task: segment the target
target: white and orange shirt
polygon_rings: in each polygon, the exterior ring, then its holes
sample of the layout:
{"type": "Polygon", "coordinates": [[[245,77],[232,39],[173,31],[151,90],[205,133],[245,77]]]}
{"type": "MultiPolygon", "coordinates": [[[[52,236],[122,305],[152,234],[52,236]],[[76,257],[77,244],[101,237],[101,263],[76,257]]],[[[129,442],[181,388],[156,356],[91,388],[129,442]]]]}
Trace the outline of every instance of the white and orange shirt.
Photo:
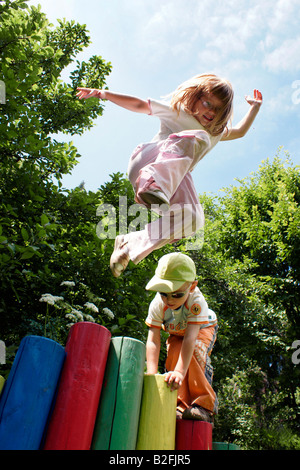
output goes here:
{"type": "Polygon", "coordinates": [[[159,293],[157,293],[149,306],[148,315],[145,322],[148,327],[161,328],[170,334],[174,334],[180,336],[184,336],[185,330],[189,323],[200,325],[200,329],[215,325],[217,324],[217,318],[215,313],[209,309],[205,298],[197,286],[192,293],[191,292],[186,302],[177,310],[172,310],[165,305],[159,293]]]}

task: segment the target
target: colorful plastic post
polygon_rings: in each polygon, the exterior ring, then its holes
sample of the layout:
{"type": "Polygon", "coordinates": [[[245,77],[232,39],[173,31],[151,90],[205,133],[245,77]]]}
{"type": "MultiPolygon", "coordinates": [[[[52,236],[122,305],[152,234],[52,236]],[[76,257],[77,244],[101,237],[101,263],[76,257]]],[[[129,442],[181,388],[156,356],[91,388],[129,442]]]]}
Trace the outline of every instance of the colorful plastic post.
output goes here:
{"type": "Polygon", "coordinates": [[[61,345],[49,339],[37,336],[27,336],[21,342],[0,399],[0,450],[39,450],[47,423],[65,357],[65,350],[61,345]]]}
{"type": "Polygon", "coordinates": [[[240,450],[240,447],[237,445],[232,443],[222,442],[213,442],[213,450],[240,450]]]}
{"type": "Polygon", "coordinates": [[[126,337],[114,337],[111,341],[99,406],[94,432],[92,446],[92,450],[135,450],[138,427],[143,383],[145,362],[145,345],[140,341],[126,337]]]}
{"type": "Polygon", "coordinates": [[[176,450],[212,450],[212,424],[204,421],[188,420],[180,419],[182,420],[177,420],[176,429],[176,450]]]}
{"type": "Polygon", "coordinates": [[[177,391],[171,391],[164,380],[164,375],[158,374],[153,375],[145,375],[140,417],[138,436],[136,450],[174,450],[175,446],[176,412],[177,396],[177,391]]]}
{"type": "Polygon", "coordinates": [[[5,381],[4,377],[0,376],[0,396],[1,394],[1,393],[5,383],[5,381]]]}
{"type": "Polygon", "coordinates": [[[107,358],[111,336],[110,332],[104,327],[90,322],[80,322],[73,325],[70,330],[66,347],[66,359],[62,374],[56,402],[45,441],[44,450],[89,450],[91,443],[107,358]]]}

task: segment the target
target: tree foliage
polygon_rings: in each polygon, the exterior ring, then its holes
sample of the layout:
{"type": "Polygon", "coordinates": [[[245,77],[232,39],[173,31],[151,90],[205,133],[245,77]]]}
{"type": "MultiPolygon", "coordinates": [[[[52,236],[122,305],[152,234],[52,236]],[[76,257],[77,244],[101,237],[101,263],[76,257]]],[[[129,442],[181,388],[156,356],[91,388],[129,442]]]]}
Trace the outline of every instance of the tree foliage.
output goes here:
{"type": "Polygon", "coordinates": [[[245,448],[287,448],[287,440],[281,440],[282,432],[291,437],[294,447],[299,449],[299,419],[300,415],[299,388],[300,369],[298,364],[292,362],[293,345],[300,337],[299,308],[299,248],[300,244],[299,219],[299,191],[300,187],[299,168],[294,166],[288,156],[284,162],[278,154],[272,161],[264,161],[257,172],[242,180],[236,186],[224,189],[223,195],[214,197],[202,196],[206,214],[205,242],[202,251],[192,255],[197,265],[202,290],[210,305],[218,314],[220,330],[213,356],[215,367],[215,381],[220,397],[219,431],[221,440],[224,436],[224,423],[232,429],[226,439],[237,439],[245,448]],[[253,431],[252,437],[247,438],[246,426],[253,431]],[[227,393],[230,388],[232,395],[228,398],[227,393]]]}
{"type": "Polygon", "coordinates": [[[5,102],[1,104],[0,134],[1,180],[0,273],[1,280],[0,321],[3,340],[7,334],[18,337],[25,332],[29,313],[34,316],[39,309],[33,306],[48,286],[56,288],[73,267],[76,275],[76,255],[80,251],[74,247],[82,239],[83,243],[82,250],[100,249],[97,237],[88,232],[95,220],[94,209],[99,197],[94,193],[83,197],[79,189],[72,191],[70,198],[67,191],[62,191],[60,181],[63,175],[71,171],[80,156],[72,142],[59,142],[56,137],[57,132],[70,134],[81,133],[92,126],[95,118],[103,113],[103,106],[99,100],[92,100],[87,104],[75,99],[75,92],[77,85],[105,87],[105,78],[111,70],[111,65],[96,55],[87,62],[81,64],[77,61],[75,69],[70,73],[70,83],[62,82],[61,73],[90,42],[86,27],[73,22],[60,21],[56,29],[51,25],[39,7],[28,7],[24,1],[0,1],[1,26],[0,35],[0,79],[5,88],[5,102]],[[79,225],[77,236],[69,225],[76,218],[79,225]]]}

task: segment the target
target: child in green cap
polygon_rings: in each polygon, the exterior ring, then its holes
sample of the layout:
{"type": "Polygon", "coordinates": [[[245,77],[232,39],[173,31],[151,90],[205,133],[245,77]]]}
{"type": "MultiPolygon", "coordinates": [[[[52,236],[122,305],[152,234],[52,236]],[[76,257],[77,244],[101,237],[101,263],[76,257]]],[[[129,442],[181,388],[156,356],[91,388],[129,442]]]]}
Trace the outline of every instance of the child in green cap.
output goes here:
{"type": "Polygon", "coordinates": [[[166,368],[165,380],[172,390],[178,390],[177,411],[177,418],[190,419],[212,422],[213,416],[217,411],[217,398],[212,386],[213,369],[210,364],[210,355],[216,339],[217,327],[217,318],[214,312],[208,309],[208,305],[197,285],[195,264],[190,257],[181,253],[173,253],[163,256],[159,261],[154,276],[146,286],[147,290],[157,291],[156,295],[150,304],[146,323],[149,329],[146,347],[147,374],[156,374],[158,370],[158,363],[160,351],[160,331],[162,327],[168,334],[166,368]]]}

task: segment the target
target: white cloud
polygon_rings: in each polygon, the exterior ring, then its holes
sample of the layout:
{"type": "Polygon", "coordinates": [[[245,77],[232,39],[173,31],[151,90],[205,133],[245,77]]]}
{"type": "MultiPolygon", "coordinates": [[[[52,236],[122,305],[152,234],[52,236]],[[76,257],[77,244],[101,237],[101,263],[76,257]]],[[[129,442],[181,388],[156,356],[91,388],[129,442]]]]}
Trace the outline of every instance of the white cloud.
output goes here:
{"type": "Polygon", "coordinates": [[[277,0],[270,10],[270,14],[265,16],[265,24],[264,33],[259,44],[259,49],[262,54],[262,63],[269,71],[276,72],[293,72],[300,69],[299,59],[300,53],[299,18],[299,0],[277,0]]]}
{"type": "Polygon", "coordinates": [[[99,34],[93,30],[92,40],[98,47],[105,42],[109,44],[108,51],[117,44],[117,32],[123,39],[119,47],[123,50],[135,67],[140,60],[148,60],[148,68],[166,66],[177,61],[184,64],[203,61],[203,68],[212,68],[219,67],[228,69],[229,62],[233,65],[235,71],[244,69],[244,63],[257,58],[270,72],[299,70],[299,38],[298,34],[299,0],[254,0],[250,2],[246,0],[216,0],[212,2],[208,0],[191,0],[187,2],[183,0],[153,0],[149,3],[138,0],[124,0],[118,5],[118,1],[112,0],[105,5],[97,0],[89,0],[87,9],[81,13],[80,0],[30,0],[29,4],[40,4],[52,22],[58,17],[73,18],[81,23],[81,15],[88,30],[94,26],[97,18],[99,23],[99,34]],[[111,24],[111,37],[103,38],[103,34],[107,35],[111,24]]]}
{"type": "Polygon", "coordinates": [[[300,34],[298,37],[290,39],[286,39],[282,44],[270,52],[266,54],[264,62],[267,68],[272,71],[287,71],[292,72],[300,70],[300,34]]]}
{"type": "Polygon", "coordinates": [[[273,5],[272,12],[272,16],[266,18],[270,29],[272,31],[276,34],[282,34],[283,31],[288,32],[295,27],[298,28],[299,26],[299,0],[279,0],[273,5]]]}
{"type": "Polygon", "coordinates": [[[292,93],[293,91],[291,86],[284,86],[279,89],[273,96],[269,96],[267,101],[265,104],[266,109],[270,114],[281,115],[284,113],[289,112],[295,107],[292,101],[292,93]]]}

